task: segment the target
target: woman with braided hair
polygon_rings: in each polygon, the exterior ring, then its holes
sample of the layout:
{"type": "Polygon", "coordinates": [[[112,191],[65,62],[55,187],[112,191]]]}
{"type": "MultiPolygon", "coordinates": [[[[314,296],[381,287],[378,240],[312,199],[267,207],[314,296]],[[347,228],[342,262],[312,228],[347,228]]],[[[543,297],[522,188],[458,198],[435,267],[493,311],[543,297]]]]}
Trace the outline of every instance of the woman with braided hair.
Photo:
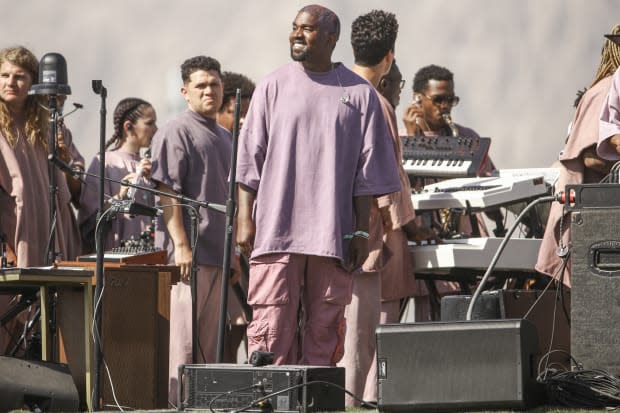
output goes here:
{"type": "MultiPolygon", "coordinates": [[[[612,164],[598,156],[596,147],[599,137],[599,119],[603,103],[612,83],[612,75],[620,65],[620,46],[607,39],[602,50],[600,63],[593,82],[584,92],[578,93],[577,107],[569,131],[565,146],[559,155],[558,163],[553,164],[561,169],[556,186],[556,192],[564,191],[566,184],[598,183],[608,174],[612,164]]],[[[562,281],[565,285],[570,286],[570,218],[561,204],[554,202],[551,207],[536,266],[536,270],[548,276],[562,281]]],[[[613,27],[611,34],[620,34],[620,24],[613,27]]]]}
{"type": "MultiPolygon", "coordinates": [[[[149,148],[153,136],[157,130],[156,121],[156,112],[150,103],[138,98],[125,98],[118,103],[114,112],[114,135],[106,142],[105,163],[105,177],[118,181],[125,180],[133,182],[139,175],[147,180],[150,176],[151,163],[147,156],[141,158],[140,148],[149,148]]],[[[83,253],[90,253],[96,251],[94,246],[98,201],[99,179],[93,176],[99,174],[100,158],[97,154],[89,165],[88,174],[81,195],[78,217],[83,243],[83,253]]],[[[110,223],[107,229],[107,235],[104,246],[105,250],[120,246],[121,241],[129,239],[133,236],[136,240],[151,224],[150,218],[142,216],[133,217],[123,214],[119,214],[113,219],[105,221],[110,223]]],[[[104,183],[104,195],[106,199],[106,208],[110,207],[114,200],[122,200],[128,197],[129,188],[107,179],[104,183]]],[[[135,195],[135,202],[154,207],[154,197],[146,191],[136,190],[135,195]]]]}

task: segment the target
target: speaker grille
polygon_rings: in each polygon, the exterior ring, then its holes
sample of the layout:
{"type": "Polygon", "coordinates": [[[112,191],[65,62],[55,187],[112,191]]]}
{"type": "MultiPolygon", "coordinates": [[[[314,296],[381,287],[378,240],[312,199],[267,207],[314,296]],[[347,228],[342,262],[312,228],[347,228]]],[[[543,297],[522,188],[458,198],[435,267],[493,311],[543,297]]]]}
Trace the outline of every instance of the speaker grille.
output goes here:
{"type": "Polygon", "coordinates": [[[573,357],[587,369],[600,369],[614,375],[620,375],[620,358],[617,353],[620,348],[620,329],[616,328],[615,322],[620,319],[620,209],[614,208],[596,209],[592,208],[573,212],[571,220],[571,235],[573,247],[572,256],[571,287],[572,291],[571,316],[571,348],[573,357]]]}
{"type": "Polygon", "coordinates": [[[384,325],[377,328],[378,386],[379,409],[383,411],[418,411],[481,408],[524,408],[540,398],[540,388],[535,382],[535,374],[531,361],[537,345],[537,335],[533,325],[524,320],[486,320],[472,321],[384,325]]]}

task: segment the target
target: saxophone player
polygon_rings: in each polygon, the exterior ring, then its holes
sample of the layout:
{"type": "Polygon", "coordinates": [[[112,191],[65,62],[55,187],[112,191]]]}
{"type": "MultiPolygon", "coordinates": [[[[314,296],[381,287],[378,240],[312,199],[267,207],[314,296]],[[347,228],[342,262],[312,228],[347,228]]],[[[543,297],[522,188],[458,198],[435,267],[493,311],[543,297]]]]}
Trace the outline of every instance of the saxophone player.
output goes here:
{"type": "Polygon", "coordinates": [[[415,74],[413,82],[413,101],[406,110],[403,120],[408,136],[428,135],[478,137],[474,130],[452,123],[451,111],[460,101],[459,97],[455,95],[453,74],[447,69],[433,64],[422,68],[415,74]]]}
{"type": "MultiPolygon", "coordinates": [[[[451,109],[459,103],[459,98],[455,93],[454,74],[446,68],[435,65],[429,65],[417,70],[413,80],[413,101],[405,111],[403,120],[407,136],[456,136],[468,138],[479,138],[479,134],[472,129],[452,122],[451,109]]],[[[436,223],[436,227],[441,228],[440,233],[445,238],[446,234],[471,235],[476,230],[465,220],[461,219],[451,224],[449,221],[455,221],[453,216],[443,218],[440,223],[436,223]]],[[[496,169],[488,156],[486,161],[481,165],[479,176],[488,176],[496,169]]],[[[432,183],[427,180],[418,179],[414,183],[414,190],[418,190],[425,185],[432,183]]],[[[486,235],[483,225],[478,236],[486,235]]],[[[501,214],[493,218],[499,224],[501,214]]]]}
{"type": "MultiPolygon", "coordinates": [[[[406,109],[403,119],[407,136],[456,136],[470,138],[480,137],[473,129],[452,122],[451,109],[459,103],[459,98],[455,93],[454,77],[452,72],[446,68],[435,65],[429,65],[418,70],[413,79],[413,101],[406,109]]],[[[433,227],[441,238],[447,238],[477,236],[489,236],[481,214],[471,215],[464,215],[457,211],[449,209],[443,209],[429,213],[419,213],[417,219],[423,220],[423,224],[433,227]]],[[[457,292],[460,288],[456,282],[436,281],[433,288],[428,287],[432,293],[441,296],[457,292]]],[[[505,230],[503,224],[503,216],[499,210],[493,210],[486,213],[489,218],[496,222],[496,236],[502,235],[505,230]]],[[[482,165],[478,175],[484,176],[489,175],[496,169],[488,156],[486,160],[482,165]]],[[[423,186],[437,182],[437,180],[417,178],[411,183],[414,190],[421,190],[423,186]]],[[[432,308],[431,311],[437,318],[438,308],[432,308]]],[[[439,296],[435,299],[430,302],[438,302],[439,296]]]]}

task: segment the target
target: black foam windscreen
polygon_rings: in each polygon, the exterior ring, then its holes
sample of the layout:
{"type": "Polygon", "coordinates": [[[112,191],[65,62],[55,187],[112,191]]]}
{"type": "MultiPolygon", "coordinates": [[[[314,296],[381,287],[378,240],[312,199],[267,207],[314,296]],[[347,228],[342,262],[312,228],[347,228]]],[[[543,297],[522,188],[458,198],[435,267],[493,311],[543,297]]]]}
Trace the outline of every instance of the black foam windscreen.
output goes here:
{"type": "Polygon", "coordinates": [[[68,84],[67,65],[65,58],[60,53],[46,53],[41,59],[39,66],[39,83],[32,86],[28,94],[43,95],[71,95],[71,89],[68,84]]]}

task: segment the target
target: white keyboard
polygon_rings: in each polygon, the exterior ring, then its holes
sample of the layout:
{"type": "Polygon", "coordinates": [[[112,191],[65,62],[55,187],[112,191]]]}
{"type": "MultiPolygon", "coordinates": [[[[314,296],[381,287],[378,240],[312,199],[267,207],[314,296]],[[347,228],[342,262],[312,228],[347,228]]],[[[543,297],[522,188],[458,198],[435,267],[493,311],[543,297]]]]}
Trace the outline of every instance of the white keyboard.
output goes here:
{"type": "MultiPolygon", "coordinates": [[[[482,270],[487,269],[503,238],[487,237],[489,238],[473,238],[454,240],[447,240],[442,244],[418,246],[409,242],[410,252],[413,260],[414,272],[422,272],[427,273],[431,272],[442,273],[455,268],[482,270]]],[[[518,270],[523,271],[534,270],[542,240],[531,238],[514,238],[509,240],[496,265],[494,270],[503,271],[518,270]]]]}
{"type": "Polygon", "coordinates": [[[526,173],[525,170],[513,170],[519,173],[513,173],[500,171],[499,176],[470,178],[456,178],[425,186],[420,193],[412,194],[413,207],[417,210],[427,210],[444,208],[481,209],[509,204],[522,200],[543,195],[549,192],[548,178],[541,172],[526,173]]]}

